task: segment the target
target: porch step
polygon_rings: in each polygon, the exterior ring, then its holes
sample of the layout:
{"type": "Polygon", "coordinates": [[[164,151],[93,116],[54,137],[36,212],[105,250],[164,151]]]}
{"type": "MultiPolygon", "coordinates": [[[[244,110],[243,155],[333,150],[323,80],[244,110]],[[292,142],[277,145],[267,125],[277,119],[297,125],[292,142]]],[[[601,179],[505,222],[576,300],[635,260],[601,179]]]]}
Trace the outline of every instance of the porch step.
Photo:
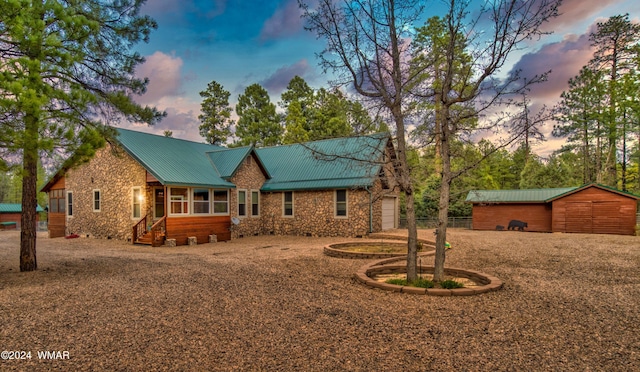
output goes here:
{"type": "MultiPolygon", "coordinates": [[[[150,233],[146,233],[146,234],[136,240],[134,244],[145,245],[152,245],[152,240],[151,235],[150,233]]],[[[160,244],[164,244],[164,241],[165,237],[163,236],[160,238],[162,239],[162,243],[160,244]]]]}
{"type": "Polygon", "coordinates": [[[135,244],[144,245],[152,245],[152,243],[151,234],[147,233],[146,234],[139,238],[135,241],[135,244]]]}

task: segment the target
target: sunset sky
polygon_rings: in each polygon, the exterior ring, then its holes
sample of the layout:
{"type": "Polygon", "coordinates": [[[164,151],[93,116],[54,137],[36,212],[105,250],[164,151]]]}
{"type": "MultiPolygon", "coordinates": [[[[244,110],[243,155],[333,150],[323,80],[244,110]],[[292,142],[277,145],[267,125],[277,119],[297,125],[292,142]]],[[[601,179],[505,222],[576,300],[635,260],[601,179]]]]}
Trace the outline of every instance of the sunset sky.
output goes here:
{"type": "MultiPolygon", "coordinates": [[[[147,94],[135,99],[142,104],[154,105],[169,114],[162,122],[153,127],[122,124],[123,127],[159,134],[168,129],[173,131],[174,137],[198,141],[203,141],[198,132],[201,99],[199,94],[211,80],[219,81],[231,94],[230,102],[233,107],[239,96],[249,84],[258,83],[267,89],[272,98],[272,103],[276,103],[292,76],[299,75],[315,88],[326,86],[330,77],[322,73],[315,54],[323,49],[323,42],[304,29],[296,0],[269,0],[257,1],[235,0],[148,0],[141,10],[158,21],[158,29],[152,33],[150,43],[136,45],[136,50],[146,58],[146,62],[137,69],[138,76],[150,78],[147,94]]],[[[556,103],[561,92],[566,88],[568,79],[576,75],[591,57],[588,37],[596,23],[614,15],[628,13],[633,21],[640,21],[640,3],[636,0],[565,0],[560,10],[562,14],[546,26],[555,33],[530,45],[526,51],[514,57],[510,68],[516,67],[532,74],[552,70],[552,76],[548,82],[532,91],[531,97],[537,106],[545,103],[550,106],[556,103]]],[[[536,151],[543,154],[559,145],[559,140],[551,140],[537,146],[536,151]]],[[[442,1],[431,0],[424,18],[436,15],[442,1]]]]}

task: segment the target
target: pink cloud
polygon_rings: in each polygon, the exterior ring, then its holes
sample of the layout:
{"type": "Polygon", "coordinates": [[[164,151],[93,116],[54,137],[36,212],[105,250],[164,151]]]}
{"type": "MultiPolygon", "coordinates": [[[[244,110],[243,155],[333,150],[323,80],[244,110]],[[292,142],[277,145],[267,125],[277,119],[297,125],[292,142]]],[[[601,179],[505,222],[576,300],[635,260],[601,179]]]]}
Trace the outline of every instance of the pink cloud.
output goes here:
{"type": "Polygon", "coordinates": [[[181,58],[169,55],[158,51],[147,57],[145,62],[136,69],[136,75],[141,78],[148,78],[149,82],[146,93],[140,97],[136,97],[136,101],[142,104],[152,104],[156,103],[162,98],[166,96],[173,96],[180,93],[181,79],[181,70],[183,63],[181,58]]]}
{"type": "Polygon", "coordinates": [[[136,123],[122,123],[119,127],[160,135],[163,135],[165,130],[169,130],[173,132],[173,137],[188,140],[199,142],[204,142],[204,140],[199,134],[199,128],[200,122],[197,117],[200,112],[188,111],[184,112],[183,110],[173,107],[163,108],[168,115],[158,123],[152,126],[136,123]]]}
{"type": "Polygon", "coordinates": [[[548,81],[533,87],[531,95],[539,100],[553,102],[557,101],[562,91],[567,89],[569,79],[577,75],[582,67],[586,65],[593,55],[589,39],[590,31],[582,35],[568,35],[561,41],[545,45],[541,49],[536,52],[524,55],[513,68],[517,69],[521,69],[523,76],[531,78],[535,75],[551,70],[548,81]]]}
{"type": "Polygon", "coordinates": [[[544,27],[547,31],[561,32],[568,29],[579,22],[590,19],[590,17],[599,13],[605,8],[624,2],[626,0],[564,0],[559,9],[560,15],[554,19],[550,20],[544,27]]]}
{"type": "Polygon", "coordinates": [[[260,40],[264,41],[277,38],[279,37],[292,35],[297,33],[303,29],[303,21],[301,17],[302,12],[298,5],[297,0],[288,0],[283,6],[279,7],[271,17],[264,22],[260,35],[260,40]]]}
{"type": "Polygon", "coordinates": [[[278,94],[286,89],[287,86],[291,79],[297,75],[304,78],[309,75],[311,69],[307,60],[303,59],[291,65],[282,67],[277,70],[260,84],[267,89],[270,94],[278,94]]]}

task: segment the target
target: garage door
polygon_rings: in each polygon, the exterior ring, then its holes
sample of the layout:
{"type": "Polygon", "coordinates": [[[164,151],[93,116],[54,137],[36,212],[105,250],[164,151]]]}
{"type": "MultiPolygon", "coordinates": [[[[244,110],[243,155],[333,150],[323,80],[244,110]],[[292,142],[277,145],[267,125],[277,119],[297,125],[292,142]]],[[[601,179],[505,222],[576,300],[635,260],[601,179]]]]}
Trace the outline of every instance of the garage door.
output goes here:
{"type": "Polygon", "coordinates": [[[596,202],[573,202],[567,203],[566,216],[566,232],[579,233],[616,233],[623,224],[620,218],[620,203],[607,201],[598,201],[596,202]]]}
{"type": "Polygon", "coordinates": [[[390,197],[385,197],[382,201],[382,229],[387,230],[396,228],[396,198],[390,197]]]}
{"type": "Polygon", "coordinates": [[[592,202],[568,202],[566,209],[566,232],[577,233],[592,233],[592,202]]]}

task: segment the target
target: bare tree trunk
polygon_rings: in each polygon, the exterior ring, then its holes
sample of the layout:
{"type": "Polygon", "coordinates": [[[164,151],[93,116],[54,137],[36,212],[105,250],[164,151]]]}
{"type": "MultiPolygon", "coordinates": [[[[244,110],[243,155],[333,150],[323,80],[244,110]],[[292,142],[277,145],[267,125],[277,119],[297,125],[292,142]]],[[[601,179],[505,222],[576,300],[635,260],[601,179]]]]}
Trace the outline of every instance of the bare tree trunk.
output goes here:
{"type": "Polygon", "coordinates": [[[36,236],[37,178],[37,165],[38,161],[37,138],[37,117],[28,114],[25,118],[25,144],[23,148],[23,181],[22,204],[21,227],[20,256],[20,271],[33,271],[37,269],[36,252],[36,236]]]}
{"type": "Polygon", "coordinates": [[[440,91],[437,91],[434,96],[435,108],[435,134],[435,158],[434,160],[435,164],[434,171],[437,175],[442,173],[442,149],[441,145],[442,127],[443,120],[442,119],[442,111],[440,107],[442,94],[440,91]]]}
{"type": "Polygon", "coordinates": [[[623,148],[622,148],[621,171],[622,191],[627,191],[626,179],[627,177],[627,166],[626,162],[627,156],[627,142],[626,138],[627,134],[626,128],[627,128],[626,124],[627,118],[626,111],[626,107],[623,112],[622,143],[623,148]]]}
{"type": "Polygon", "coordinates": [[[392,112],[395,119],[397,131],[397,162],[396,166],[397,178],[405,195],[407,228],[408,229],[407,256],[407,265],[406,269],[408,282],[417,279],[417,232],[414,199],[413,188],[407,158],[407,147],[405,137],[404,118],[400,107],[398,106],[393,108],[392,112]]]}
{"type": "Polygon", "coordinates": [[[583,184],[586,184],[592,182],[592,176],[590,170],[590,162],[591,164],[589,153],[589,137],[588,129],[587,118],[584,118],[585,121],[583,133],[583,184]]]}
{"type": "MultiPolygon", "coordinates": [[[[433,281],[440,282],[444,280],[444,268],[446,255],[445,250],[447,231],[450,191],[450,187],[452,179],[451,168],[451,154],[449,140],[449,128],[444,121],[440,126],[441,130],[441,134],[439,138],[442,153],[440,155],[442,162],[442,167],[438,216],[438,221],[436,233],[436,249],[434,267],[434,276],[433,281]]],[[[445,107],[442,114],[443,119],[448,118],[448,113],[445,107]]]]}
{"type": "Polygon", "coordinates": [[[600,133],[601,129],[600,127],[600,123],[599,121],[597,126],[596,147],[596,170],[597,168],[596,181],[598,183],[602,183],[603,176],[602,155],[602,149],[600,133]]]}
{"type": "Polygon", "coordinates": [[[408,233],[408,245],[407,268],[407,280],[412,281],[417,279],[417,232],[413,192],[406,192],[405,190],[406,214],[408,233]]]}

